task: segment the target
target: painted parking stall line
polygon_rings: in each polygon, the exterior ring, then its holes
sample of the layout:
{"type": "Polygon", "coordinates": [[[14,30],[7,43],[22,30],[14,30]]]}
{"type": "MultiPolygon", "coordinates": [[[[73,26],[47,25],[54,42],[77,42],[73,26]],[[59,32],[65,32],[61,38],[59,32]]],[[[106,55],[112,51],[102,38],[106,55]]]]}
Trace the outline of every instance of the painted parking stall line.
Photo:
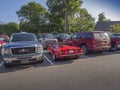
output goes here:
{"type": "Polygon", "coordinates": [[[0,67],[2,67],[4,63],[4,62],[3,60],[0,64],[0,67]]]}
{"type": "Polygon", "coordinates": [[[51,65],[55,65],[54,64],[49,58],[48,60],[48,57],[44,55],[44,57],[51,65]]]}

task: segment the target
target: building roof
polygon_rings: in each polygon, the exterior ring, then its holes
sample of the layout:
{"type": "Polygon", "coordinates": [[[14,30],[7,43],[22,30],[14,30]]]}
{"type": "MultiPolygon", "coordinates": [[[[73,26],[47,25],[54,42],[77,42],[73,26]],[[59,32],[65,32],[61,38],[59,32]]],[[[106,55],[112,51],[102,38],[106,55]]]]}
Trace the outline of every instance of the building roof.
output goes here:
{"type": "Polygon", "coordinates": [[[95,27],[95,31],[110,31],[110,26],[116,24],[120,24],[120,21],[108,21],[104,22],[97,22],[96,26],[95,27]]]}

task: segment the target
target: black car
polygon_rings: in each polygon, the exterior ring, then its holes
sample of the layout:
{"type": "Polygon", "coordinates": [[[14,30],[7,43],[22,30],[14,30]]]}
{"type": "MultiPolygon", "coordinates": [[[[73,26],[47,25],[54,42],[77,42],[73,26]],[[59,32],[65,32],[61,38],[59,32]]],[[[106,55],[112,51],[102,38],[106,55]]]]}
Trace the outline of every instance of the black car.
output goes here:
{"type": "Polygon", "coordinates": [[[111,48],[109,49],[114,50],[119,50],[120,48],[120,33],[118,33],[110,35],[111,43],[111,48]]]}
{"type": "Polygon", "coordinates": [[[70,35],[65,33],[59,33],[58,35],[57,33],[56,39],[57,37],[58,41],[67,41],[65,40],[70,39],[70,35]]]}

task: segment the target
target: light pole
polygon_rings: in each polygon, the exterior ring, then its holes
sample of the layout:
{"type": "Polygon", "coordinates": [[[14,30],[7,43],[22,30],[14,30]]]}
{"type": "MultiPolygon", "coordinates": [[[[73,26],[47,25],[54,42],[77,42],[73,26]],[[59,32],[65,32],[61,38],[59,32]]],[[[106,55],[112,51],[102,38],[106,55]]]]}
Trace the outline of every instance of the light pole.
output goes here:
{"type": "Polygon", "coordinates": [[[70,24],[70,20],[71,16],[70,18],[71,14],[70,16],[71,13],[67,11],[66,10],[65,17],[65,27],[64,25],[65,29],[65,32],[70,33],[71,31],[70,32],[71,25],[70,24]]]}
{"type": "Polygon", "coordinates": [[[70,15],[71,17],[70,12],[68,12],[68,32],[70,35],[70,27],[71,29],[70,20],[70,15]]]}

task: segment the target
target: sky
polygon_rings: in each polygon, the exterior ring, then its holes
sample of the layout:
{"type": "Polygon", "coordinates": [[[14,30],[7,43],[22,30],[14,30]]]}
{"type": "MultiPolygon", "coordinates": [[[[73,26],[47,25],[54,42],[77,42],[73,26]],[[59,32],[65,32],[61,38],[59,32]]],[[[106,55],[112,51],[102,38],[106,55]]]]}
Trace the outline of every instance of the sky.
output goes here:
{"type": "MultiPolygon", "coordinates": [[[[120,0],[83,0],[83,2],[82,7],[87,9],[88,11],[96,20],[96,22],[98,18],[98,14],[104,12],[105,12],[105,14],[106,18],[107,18],[113,21],[120,21],[120,0]]],[[[46,8],[47,8],[46,3],[47,0],[0,0],[0,21],[4,22],[2,23],[15,22],[19,23],[19,20],[17,16],[16,11],[19,11],[21,7],[21,6],[25,5],[29,2],[31,1],[35,1],[39,3],[46,8]]]]}

